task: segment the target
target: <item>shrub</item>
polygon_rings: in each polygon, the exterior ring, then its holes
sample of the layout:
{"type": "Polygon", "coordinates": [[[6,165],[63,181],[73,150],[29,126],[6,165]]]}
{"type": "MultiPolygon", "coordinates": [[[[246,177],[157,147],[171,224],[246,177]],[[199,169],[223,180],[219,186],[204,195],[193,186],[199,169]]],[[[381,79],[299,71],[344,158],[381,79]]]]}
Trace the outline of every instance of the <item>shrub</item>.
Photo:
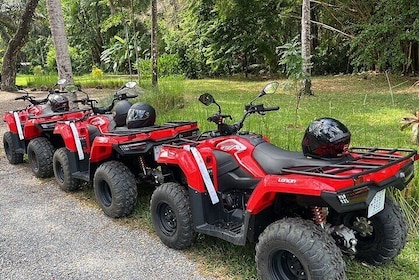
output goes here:
{"type": "Polygon", "coordinates": [[[93,66],[91,73],[92,77],[95,79],[99,79],[103,78],[104,73],[103,72],[101,69],[95,66],[93,66]]]}
{"type": "Polygon", "coordinates": [[[33,69],[33,73],[36,77],[37,76],[43,75],[43,70],[42,66],[38,65],[36,65],[33,69]]]}

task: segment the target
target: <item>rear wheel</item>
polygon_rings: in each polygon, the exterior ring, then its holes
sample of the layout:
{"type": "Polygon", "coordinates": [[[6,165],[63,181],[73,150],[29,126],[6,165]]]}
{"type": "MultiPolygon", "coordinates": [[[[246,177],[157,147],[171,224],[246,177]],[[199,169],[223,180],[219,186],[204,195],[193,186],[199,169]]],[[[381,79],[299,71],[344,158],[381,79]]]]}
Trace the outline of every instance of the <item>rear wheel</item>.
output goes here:
{"type": "Polygon", "coordinates": [[[35,138],[30,141],[27,148],[28,160],[32,171],[36,177],[41,178],[45,178],[53,176],[53,161],[54,147],[48,139],[43,137],[38,137],[40,138],[35,138]]]}
{"type": "Polygon", "coordinates": [[[333,238],[322,229],[311,221],[295,218],[286,218],[270,224],[260,236],[256,248],[256,252],[255,259],[258,273],[261,279],[279,279],[283,280],[300,279],[346,279],[345,270],[345,266],[340,249],[335,244],[333,238]]]}
{"type": "Polygon", "coordinates": [[[70,167],[69,159],[68,158],[67,149],[63,147],[55,151],[53,158],[53,167],[54,175],[59,186],[62,191],[68,192],[77,190],[80,186],[81,182],[79,179],[75,179],[72,175],[70,167]]]}
{"type": "Polygon", "coordinates": [[[16,148],[13,142],[12,133],[9,131],[4,133],[3,140],[3,145],[6,155],[7,158],[10,164],[18,164],[23,162],[23,156],[25,156],[21,153],[16,153],[16,148]]]}
{"type": "Polygon", "coordinates": [[[117,218],[127,216],[131,214],[137,202],[137,187],[134,175],[132,173],[123,163],[115,161],[109,161],[111,162],[106,162],[99,166],[95,173],[93,183],[95,195],[98,203],[106,215],[107,215],[113,218],[117,218]]]}
{"type": "Polygon", "coordinates": [[[165,183],[156,188],[151,197],[150,206],[152,222],[157,234],[163,243],[170,248],[179,249],[184,249],[190,247],[196,239],[197,234],[194,230],[191,210],[188,192],[184,187],[176,183],[165,183]]]}
{"type": "Polygon", "coordinates": [[[386,197],[384,210],[367,219],[366,211],[358,211],[342,214],[338,214],[337,219],[338,223],[343,224],[355,231],[355,235],[358,241],[356,248],[357,252],[355,256],[358,260],[367,262],[373,265],[379,265],[391,262],[400,252],[404,248],[407,239],[408,229],[402,210],[390,197],[386,197]]]}

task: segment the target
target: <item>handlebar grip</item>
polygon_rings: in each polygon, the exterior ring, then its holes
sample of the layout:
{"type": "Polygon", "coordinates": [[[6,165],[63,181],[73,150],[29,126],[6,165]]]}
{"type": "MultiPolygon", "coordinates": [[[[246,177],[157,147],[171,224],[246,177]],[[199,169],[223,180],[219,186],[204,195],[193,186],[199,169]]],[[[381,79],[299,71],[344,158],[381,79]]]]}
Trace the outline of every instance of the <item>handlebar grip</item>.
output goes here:
{"type": "Polygon", "coordinates": [[[95,107],[91,109],[93,110],[93,112],[97,114],[104,114],[110,111],[106,110],[108,108],[99,107],[95,107]]]}
{"type": "Polygon", "coordinates": [[[17,97],[13,100],[24,100],[27,98],[24,96],[20,96],[22,97],[17,97]]]}
{"type": "Polygon", "coordinates": [[[129,99],[135,98],[138,97],[138,94],[133,94],[135,95],[127,95],[126,98],[129,99]]]}
{"type": "Polygon", "coordinates": [[[218,123],[218,122],[220,118],[221,117],[217,114],[213,115],[207,118],[207,121],[211,122],[218,123]]]}
{"type": "Polygon", "coordinates": [[[274,111],[279,110],[279,106],[272,106],[274,107],[270,107],[264,108],[263,112],[264,111],[274,111]]]}

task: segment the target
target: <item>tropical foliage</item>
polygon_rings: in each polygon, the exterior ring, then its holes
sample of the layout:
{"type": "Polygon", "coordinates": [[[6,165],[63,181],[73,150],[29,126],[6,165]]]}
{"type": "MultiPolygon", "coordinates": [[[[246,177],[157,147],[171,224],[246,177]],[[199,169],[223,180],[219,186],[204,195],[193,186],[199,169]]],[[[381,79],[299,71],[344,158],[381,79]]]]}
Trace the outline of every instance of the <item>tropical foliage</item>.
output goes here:
{"type": "MultiPolygon", "coordinates": [[[[159,0],[158,51],[165,69],[159,75],[180,74],[192,79],[207,76],[232,75],[238,73],[264,75],[286,71],[286,66],[280,63],[282,53],[276,51],[300,34],[301,0],[159,0]]],[[[379,71],[389,70],[396,73],[415,74],[419,68],[419,21],[416,16],[419,12],[419,7],[415,2],[404,0],[328,0],[324,1],[311,1],[313,75],[355,72],[374,70],[379,71]]],[[[140,75],[148,76],[150,53],[150,32],[151,26],[150,1],[140,0],[63,0],[62,4],[73,66],[75,74],[89,73],[94,65],[107,72],[128,73],[146,71],[140,75]]],[[[48,63],[47,59],[52,47],[45,4],[42,0],[36,10],[32,31],[27,44],[19,56],[19,64],[30,62],[30,67],[21,66],[20,72],[30,72],[33,67],[40,65],[45,72],[55,71],[54,64],[48,63]]],[[[0,4],[0,50],[4,50],[15,31],[26,1],[5,1],[0,4]]]]}

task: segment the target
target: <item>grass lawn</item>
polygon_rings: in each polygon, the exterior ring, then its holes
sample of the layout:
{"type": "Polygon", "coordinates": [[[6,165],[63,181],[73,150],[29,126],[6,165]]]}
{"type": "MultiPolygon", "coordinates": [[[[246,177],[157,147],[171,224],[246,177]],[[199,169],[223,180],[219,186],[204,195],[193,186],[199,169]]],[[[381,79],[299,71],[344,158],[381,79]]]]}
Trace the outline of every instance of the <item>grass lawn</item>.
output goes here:
{"type": "MultiPolygon", "coordinates": [[[[385,75],[371,76],[354,76],[319,77],[312,80],[314,96],[303,96],[298,109],[296,108],[297,100],[295,92],[283,89],[276,94],[259,100],[267,106],[279,105],[281,109],[262,116],[253,115],[248,118],[243,129],[267,135],[273,143],[283,148],[293,150],[301,150],[301,142],[305,129],[311,121],[319,117],[328,116],[338,119],[348,127],[352,134],[351,146],[366,146],[400,148],[418,148],[411,140],[411,133],[409,129],[400,131],[400,122],[403,117],[412,115],[412,112],[419,109],[419,87],[412,86],[416,80],[412,78],[390,77],[391,91],[385,75]]],[[[158,109],[157,123],[173,120],[198,120],[201,131],[214,129],[213,124],[207,123],[206,118],[217,110],[216,106],[205,107],[197,101],[197,97],[204,92],[212,93],[223,109],[223,113],[232,115],[234,121],[242,117],[244,105],[254,97],[268,81],[246,81],[238,79],[205,79],[201,80],[161,79],[159,83],[159,94],[147,93],[139,98],[147,100],[158,109]],[[165,110],[163,94],[169,96],[173,94],[181,97],[176,110],[165,110]]],[[[393,263],[380,267],[374,267],[359,263],[346,257],[348,279],[393,279],[419,279],[419,239],[418,228],[414,225],[419,218],[419,171],[417,167],[417,176],[412,184],[398,198],[406,209],[410,205],[413,210],[408,213],[412,225],[406,247],[393,263]]],[[[243,247],[236,246],[215,238],[201,235],[195,245],[185,253],[198,262],[204,274],[215,276],[221,279],[256,279],[253,245],[249,244],[243,247]]],[[[133,215],[119,222],[151,232],[157,238],[152,229],[148,207],[152,189],[142,189],[138,205],[133,215]]],[[[96,205],[92,191],[88,189],[76,194],[85,201],[96,205]]],[[[142,86],[149,90],[149,85],[144,82],[142,86]]],[[[280,80],[280,84],[286,84],[285,80],[280,80]]]]}

